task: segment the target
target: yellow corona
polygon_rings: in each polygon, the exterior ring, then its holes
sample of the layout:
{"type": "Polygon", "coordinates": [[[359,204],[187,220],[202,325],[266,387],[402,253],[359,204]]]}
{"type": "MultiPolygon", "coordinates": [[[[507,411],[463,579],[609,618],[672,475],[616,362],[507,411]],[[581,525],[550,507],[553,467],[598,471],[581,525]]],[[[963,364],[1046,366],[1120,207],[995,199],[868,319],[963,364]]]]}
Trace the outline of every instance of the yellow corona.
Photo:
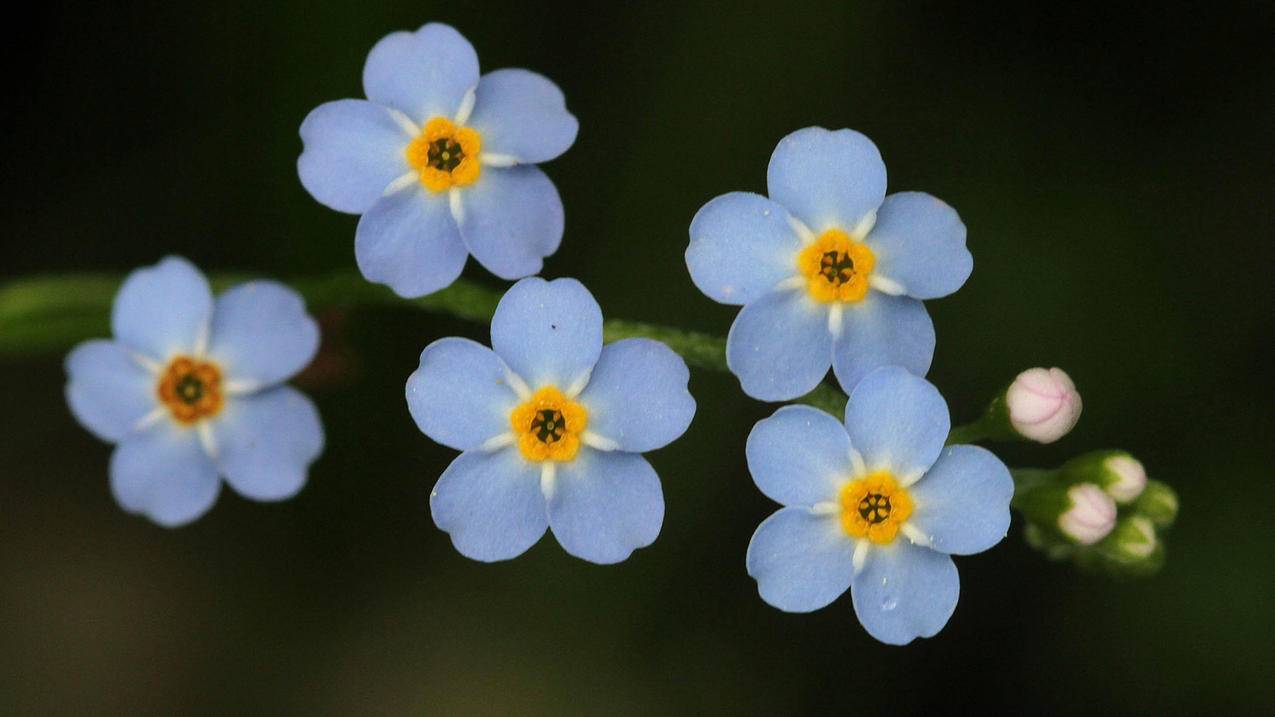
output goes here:
{"type": "Polygon", "coordinates": [[[554,387],[545,387],[538,390],[526,401],[514,409],[510,415],[510,422],[521,453],[527,460],[535,462],[550,461],[570,461],[577,455],[581,441],[581,436],[587,425],[587,410],[580,404],[569,399],[554,387]]]}
{"type": "Polygon", "coordinates": [[[859,302],[867,295],[869,288],[869,277],[875,265],[875,255],[864,243],[852,239],[846,232],[839,229],[833,229],[824,232],[811,244],[799,252],[797,260],[799,273],[806,278],[811,297],[822,303],[838,302],[859,302]]]}
{"type": "Polygon", "coordinates": [[[188,425],[217,415],[223,409],[222,374],[216,363],[180,356],[171,361],[161,374],[157,389],[159,399],[178,423],[188,425]]]}
{"type": "Polygon", "coordinates": [[[909,494],[888,471],[876,471],[858,480],[850,481],[840,492],[841,523],[845,532],[855,538],[865,538],[875,544],[886,544],[894,540],[904,522],[909,518],[913,511],[913,503],[909,494]]]}
{"type": "Polygon", "coordinates": [[[406,149],[406,158],[409,165],[419,172],[421,184],[433,192],[443,192],[455,186],[467,186],[477,181],[481,168],[479,157],[481,149],[481,135],[469,127],[459,127],[445,117],[436,117],[427,122],[421,134],[409,143],[406,149]]]}

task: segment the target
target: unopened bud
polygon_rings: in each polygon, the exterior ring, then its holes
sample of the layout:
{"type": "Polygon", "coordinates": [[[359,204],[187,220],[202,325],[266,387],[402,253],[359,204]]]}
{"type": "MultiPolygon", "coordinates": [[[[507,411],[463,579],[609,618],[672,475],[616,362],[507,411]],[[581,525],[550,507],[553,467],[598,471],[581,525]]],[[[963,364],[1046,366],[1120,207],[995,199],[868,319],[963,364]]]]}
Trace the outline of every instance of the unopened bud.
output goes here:
{"type": "Polygon", "coordinates": [[[1126,563],[1138,562],[1150,558],[1156,549],[1157,543],[1155,528],[1151,521],[1144,517],[1135,515],[1121,519],[1101,546],[1103,553],[1111,559],[1126,563]]]}
{"type": "Polygon", "coordinates": [[[1144,516],[1156,525],[1162,528],[1170,526],[1175,521],[1178,510],[1179,503],[1176,493],[1167,484],[1152,480],[1147,482],[1144,490],[1133,505],[1134,511],[1139,515],[1144,516]]]}
{"type": "Polygon", "coordinates": [[[1088,453],[1072,459],[1062,467],[1061,472],[1065,481],[1073,484],[1084,483],[1093,483],[1101,487],[1118,503],[1124,505],[1130,504],[1141,495],[1147,483],[1146,471],[1140,461],[1123,451],[1104,450],[1088,453]]]}
{"type": "Polygon", "coordinates": [[[1092,545],[1107,536],[1112,530],[1115,524],[1117,512],[1115,503],[1109,495],[1096,485],[1087,482],[1069,487],[1066,495],[1071,505],[1058,516],[1058,526],[1063,535],[1082,545],[1092,545]]]}
{"type": "Polygon", "coordinates": [[[1019,374],[1007,390],[1005,396],[1005,402],[1011,427],[1021,436],[1040,443],[1051,443],[1066,435],[1076,424],[1082,410],[1082,402],[1073,382],[1065,372],[1058,368],[1032,368],[1019,374]]]}

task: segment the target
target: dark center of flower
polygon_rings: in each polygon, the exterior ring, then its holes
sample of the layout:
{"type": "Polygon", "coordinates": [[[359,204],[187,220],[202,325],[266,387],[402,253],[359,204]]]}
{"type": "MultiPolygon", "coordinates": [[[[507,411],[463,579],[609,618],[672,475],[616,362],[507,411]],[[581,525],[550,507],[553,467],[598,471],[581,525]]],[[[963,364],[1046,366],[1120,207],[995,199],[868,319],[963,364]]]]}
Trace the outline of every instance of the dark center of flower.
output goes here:
{"type": "Polygon", "coordinates": [[[860,516],[870,524],[877,524],[887,520],[891,512],[891,502],[889,497],[878,493],[869,493],[862,498],[858,504],[857,509],[860,516]]]}
{"type": "Polygon", "coordinates": [[[854,262],[848,253],[840,251],[828,251],[822,254],[820,265],[820,273],[828,283],[838,286],[850,281],[854,273],[854,262]]]}
{"type": "Polygon", "coordinates": [[[566,423],[560,411],[555,409],[546,409],[538,411],[532,421],[531,432],[543,443],[550,444],[561,440],[566,430],[566,423]]]}
{"type": "Polygon", "coordinates": [[[429,146],[427,154],[427,164],[436,169],[449,172],[455,169],[465,157],[464,153],[460,145],[454,138],[446,137],[434,140],[429,146]]]}
{"type": "Polygon", "coordinates": [[[194,405],[200,401],[204,396],[206,389],[204,382],[194,373],[189,373],[178,379],[175,388],[175,395],[178,400],[187,405],[194,405]]]}

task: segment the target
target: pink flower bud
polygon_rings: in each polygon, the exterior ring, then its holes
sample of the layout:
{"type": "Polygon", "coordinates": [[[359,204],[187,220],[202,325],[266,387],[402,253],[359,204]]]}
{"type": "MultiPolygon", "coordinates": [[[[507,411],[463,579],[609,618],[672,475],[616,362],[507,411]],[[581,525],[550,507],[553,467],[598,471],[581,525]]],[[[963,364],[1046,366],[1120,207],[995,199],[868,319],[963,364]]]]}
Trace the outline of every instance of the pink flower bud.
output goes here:
{"type": "Polygon", "coordinates": [[[1032,368],[1019,374],[1007,391],[1005,398],[1011,424],[1016,432],[1026,438],[1041,443],[1052,443],[1065,435],[1076,425],[1082,409],[1082,402],[1070,377],[1059,368],[1032,368]]]}
{"type": "Polygon", "coordinates": [[[1144,467],[1138,460],[1126,455],[1116,455],[1110,457],[1104,462],[1104,466],[1114,479],[1105,486],[1106,492],[1119,503],[1126,504],[1136,499],[1143,491],[1148,481],[1144,467]]]}
{"type": "Polygon", "coordinates": [[[1117,509],[1113,499],[1097,485],[1089,483],[1083,483],[1072,486],[1066,493],[1072,505],[1058,517],[1058,525],[1062,533],[1081,545],[1092,545],[1108,535],[1116,524],[1117,509]]]}

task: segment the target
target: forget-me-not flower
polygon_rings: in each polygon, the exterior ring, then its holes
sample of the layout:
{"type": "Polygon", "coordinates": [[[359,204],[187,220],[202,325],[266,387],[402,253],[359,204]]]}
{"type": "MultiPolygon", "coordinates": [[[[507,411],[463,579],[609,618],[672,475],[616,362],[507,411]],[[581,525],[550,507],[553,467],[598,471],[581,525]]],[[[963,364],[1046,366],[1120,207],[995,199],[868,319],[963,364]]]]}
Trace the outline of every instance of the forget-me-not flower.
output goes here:
{"type": "Polygon", "coordinates": [[[545,256],[555,253],[564,231],[563,206],[553,183],[535,164],[556,158],[573,144],[579,124],[566,109],[562,91],[546,77],[523,69],[499,69],[480,76],[477,55],[468,41],[449,25],[430,23],[415,32],[395,32],[380,40],[369,53],[362,76],[367,100],[347,99],[325,103],[309,113],[299,130],[305,147],[297,163],[301,183],[317,201],[337,211],[362,215],[356,231],[355,249],[358,266],[368,280],[388,285],[401,296],[416,297],[445,288],[459,276],[469,254],[499,278],[515,279],[539,273],[545,256]]]}
{"type": "Polygon", "coordinates": [[[769,198],[744,191],[721,195],[703,206],[692,221],[686,259],[694,284],[716,302],[744,306],[729,331],[727,361],[747,394],[762,400],[788,400],[809,392],[825,377],[830,364],[846,392],[873,368],[896,364],[922,376],[928,371],[935,346],[935,331],[921,300],[945,296],[959,289],[972,271],[972,258],[965,245],[966,230],[954,209],[926,193],[904,192],[885,197],[886,169],[876,146],[860,132],[812,127],[796,131],[780,141],[770,160],[767,176],[769,198]]]}
{"type": "Polygon", "coordinates": [[[426,347],[405,389],[409,409],[420,430],[437,442],[462,452],[441,475],[429,498],[433,519],[463,555],[481,561],[505,560],[521,555],[549,529],[568,553],[595,563],[616,563],[655,540],[663,523],[664,503],[658,475],[641,454],[672,442],[688,428],[696,406],[687,389],[689,373],[683,359],[661,342],[642,338],[621,340],[604,346],[601,309],[586,288],[576,280],[528,278],[516,283],[500,300],[491,324],[492,349],[465,338],[442,338],[426,347]]]}
{"type": "Polygon", "coordinates": [[[221,475],[237,493],[254,500],[273,501],[290,498],[305,485],[309,464],[319,456],[325,439],[317,410],[308,397],[283,383],[307,365],[317,349],[319,331],[298,293],[273,281],[249,281],[214,297],[203,274],[186,260],[170,256],[154,266],[133,271],[115,297],[111,319],[113,340],[91,340],[78,345],[65,360],[68,377],[66,396],[73,414],[90,432],[115,445],[109,469],[111,491],[120,506],[170,528],[193,521],[211,508],[220,493],[221,475]]]}
{"type": "Polygon", "coordinates": [[[746,563],[764,601],[786,612],[808,612],[827,606],[850,587],[856,614],[868,632],[883,643],[902,644],[938,633],[953,613],[959,594],[959,578],[951,556],[982,552],[1000,541],[1009,527],[1013,482],[1004,464],[986,449],[966,445],[944,446],[950,427],[947,405],[929,382],[897,366],[874,370],[852,390],[843,424],[828,414],[808,406],[786,406],[755,426],[747,441],[747,459],[753,479],[764,494],[784,506],[760,524],[749,545],[746,563]]]}

